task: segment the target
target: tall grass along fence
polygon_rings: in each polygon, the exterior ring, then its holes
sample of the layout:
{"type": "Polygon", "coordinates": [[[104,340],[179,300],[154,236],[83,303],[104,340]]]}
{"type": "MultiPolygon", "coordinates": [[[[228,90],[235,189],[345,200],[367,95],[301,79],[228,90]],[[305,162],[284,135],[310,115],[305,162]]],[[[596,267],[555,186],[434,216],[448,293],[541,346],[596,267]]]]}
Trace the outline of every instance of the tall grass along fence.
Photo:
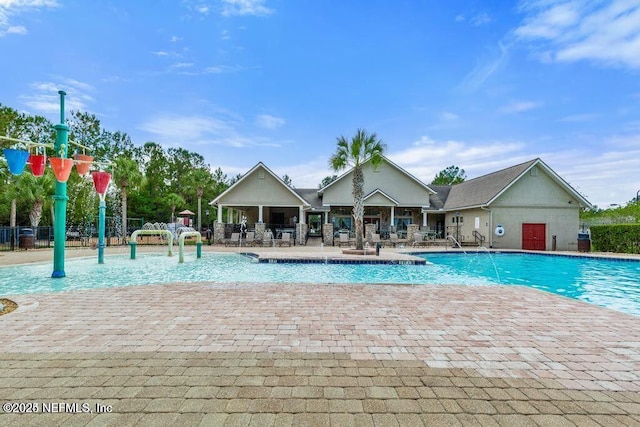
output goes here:
{"type": "Polygon", "coordinates": [[[592,246],[595,251],[625,253],[629,253],[636,254],[640,253],[640,224],[612,224],[610,225],[594,225],[590,227],[591,234],[592,246]]]}

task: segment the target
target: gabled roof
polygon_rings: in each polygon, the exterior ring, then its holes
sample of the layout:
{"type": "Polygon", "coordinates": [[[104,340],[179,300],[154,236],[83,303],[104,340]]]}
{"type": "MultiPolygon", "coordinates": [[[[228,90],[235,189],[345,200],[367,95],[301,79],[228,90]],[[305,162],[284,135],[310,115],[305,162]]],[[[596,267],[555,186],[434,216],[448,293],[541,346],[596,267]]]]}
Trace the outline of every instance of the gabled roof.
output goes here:
{"type": "Polygon", "coordinates": [[[520,178],[535,166],[539,167],[549,174],[553,181],[562,187],[587,207],[592,206],[586,199],[558,175],[540,159],[538,158],[498,171],[452,186],[443,209],[448,211],[467,208],[474,208],[482,206],[487,206],[491,204],[520,178]]]}
{"type": "Polygon", "coordinates": [[[258,162],[257,164],[241,177],[241,178],[210,202],[209,201],[209,205],[213,205],[218,203],[218,201],[231,192],[242,182],[254,173],[257,169],[262,168],[274,178],[285,188],[293,195],[300,200],[302,205],[309,206],[309,202],[302,197],[297,193],[280,178],[261,162],[258,162]]]}
{"type": "MultiPolygon", "coordinates": [[[[436,193],[435,191],[423,182],[399,166],[393,162],[385,156],[382,156],[384,162],[390,165],[426,189],[432,194],[436,193]]],[[[324,187],[318,190],[318,192],[321,196],[323,194],[324,190],[330,187],[339,181],[343,179],[353,171],[353,167],[345,172],[336,179],[324,187]]],[[[370,162],[370,158],[361,164],[364,165],[370,162]]]]}
{"type": "Polygon", "coordinates": [[[399,202],[378,188],[363,197],[363,201],[365,201],[370,198],[377,194],[379,194],[390,201],[395,205],[399,205],[399,202]]]}
{"type": "Polygon", "coordinates": [[[435,210],[442,210],[449,195],[452,185],[430,185],[431,188],[437,192],[429,196],[429,206],[428,210],[432,211],[435,210]]]}
{"type": "Polygon", "coordinates": [[[294,188],[293,190],[302,198],[307,201],[310,206],[313,210],[325,210],[322,205],[322,199],[319,197],[317,188],[294,188]]]}

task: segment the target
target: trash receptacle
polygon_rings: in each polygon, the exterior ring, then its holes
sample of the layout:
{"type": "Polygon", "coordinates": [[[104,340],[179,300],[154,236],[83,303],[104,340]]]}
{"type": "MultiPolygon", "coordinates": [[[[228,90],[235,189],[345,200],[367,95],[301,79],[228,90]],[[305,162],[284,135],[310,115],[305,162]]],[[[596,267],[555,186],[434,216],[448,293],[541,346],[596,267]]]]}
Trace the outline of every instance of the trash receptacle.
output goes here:
{"type": "Polygon", "coordinates": [[[581,252],[590,252],[591,246],[591,242],[589,233],[578,233],[578,251],[581,252]]]}
{"type": "Polygon", "coordinates": [[[32,228],[24,228],[20,229],[18,239],[19,237],[18,246],[21,249],[34,249],[34,234],[32,228]]]}

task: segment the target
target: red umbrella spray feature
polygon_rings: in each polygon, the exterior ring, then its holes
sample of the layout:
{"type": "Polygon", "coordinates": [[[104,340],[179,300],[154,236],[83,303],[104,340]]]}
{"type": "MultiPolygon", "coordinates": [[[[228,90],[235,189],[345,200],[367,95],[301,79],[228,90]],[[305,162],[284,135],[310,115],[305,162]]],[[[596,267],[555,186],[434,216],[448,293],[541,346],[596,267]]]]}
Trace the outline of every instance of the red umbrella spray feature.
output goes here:
{"type": "Polygon", "coordinates": [[[111,178],[111,174],[107,172],[101,171],[93,171],[92,176],[96,192],[101,196],[99,197],[104,198],[107,188],[111,178]]]}

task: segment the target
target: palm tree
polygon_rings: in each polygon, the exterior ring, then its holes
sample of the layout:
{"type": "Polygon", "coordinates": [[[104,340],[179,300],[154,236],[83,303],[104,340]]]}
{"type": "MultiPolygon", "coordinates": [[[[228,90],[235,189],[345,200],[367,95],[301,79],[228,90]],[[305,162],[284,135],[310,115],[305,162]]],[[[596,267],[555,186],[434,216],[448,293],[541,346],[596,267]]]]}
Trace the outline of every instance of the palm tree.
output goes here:
{"type": "Polygon", "coordinates": [[[50,197],[54,194],[55,188],[55,180],[52,172],[49,168],[42,177],[37,178],[29,173],[24,173],[17,178],[16,183],[16,187],[21,200],[25,200],[32,204],[29,215],[31,227],[37,228],[42,218],[43,208],[50,197]]]}
{"type": "Polygon", "coordinates": [[[213,179],[211,174],[208,170],[202,169],[193,169],[187,176],[186,185],[191,191],[195,191],[197,198],[197,230],[202,232],[202,215],[201,202],[205,189],[211,188],[213,179]]]}
{"type": "Polygon", "coordinates": [[[175,214],[176,207],[180,205],[184,205],[185,201],[183,197],[175,193],[169,193],[169,194],[165,196],[164,201],[170,206],[172,214],[171,218],[171,222],[174,222],[175,214]]]}
{"type": "Polygon", "coordinates": [[[337,172],[349,166],[353,167],[352,192],[354,202],[353,211],[353,215],[355,223],[356,245],[356,249],[363,250],[364,185],[364,176],[362,167],[365,162],[370,161],[374,169],[382,163],[385,146],[375,133],[368,134],[366,130],[359,129],[349,142],[344,136],[337,137],[337,150],[330,158],[329,163],[333,170],[337,172]]]}
{"type": "Polygon", "coordinates": [[[133,183],[139,183],[142,179],[142,175],[139,169],[138,163],[127,157],[118,157],[115,162],[114,177],[114,182],[121,189],[122,217],[122,224],[123,244],[126,244],[127,230],[127,187],[131,187],[133,183]]]}

